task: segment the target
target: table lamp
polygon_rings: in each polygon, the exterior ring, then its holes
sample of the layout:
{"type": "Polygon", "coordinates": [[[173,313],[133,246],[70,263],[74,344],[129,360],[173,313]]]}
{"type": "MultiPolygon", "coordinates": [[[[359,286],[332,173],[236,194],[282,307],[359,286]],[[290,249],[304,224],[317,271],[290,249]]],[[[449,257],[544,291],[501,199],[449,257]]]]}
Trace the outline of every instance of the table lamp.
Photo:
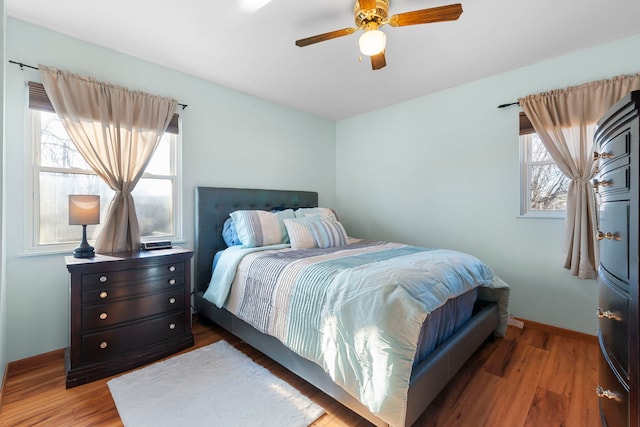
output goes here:
{"type": "Polygon", "coordinates": [[[69,195],[69,225],[83,225],[83,231],[82,242],[74,251],[73,257],[78,258],[91,258],[95,257],[94,248],[87,242],[86,233],[86,228],[88,224],[100,224],[100,195],[69,195]]]}

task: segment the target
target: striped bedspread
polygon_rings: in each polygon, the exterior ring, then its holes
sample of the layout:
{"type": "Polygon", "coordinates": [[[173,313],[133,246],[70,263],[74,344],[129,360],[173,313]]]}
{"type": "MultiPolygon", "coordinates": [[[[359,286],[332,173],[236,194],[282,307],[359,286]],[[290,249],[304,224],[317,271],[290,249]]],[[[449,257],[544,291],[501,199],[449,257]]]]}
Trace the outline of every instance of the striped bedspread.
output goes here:
{"type": "Polygon", "coordinates": [[[421,327],[427,315],[444,304],[448,300],[477,287],[488,289],[501,306],[504,323],[498,332],[504,333],[509,289],[486,265],[471,255],[449,250],[430,249],[392,243],[359,241],[343,247],[324,249],[227,249],[218,262],[205,297],[219,306],[225,305],[227,309],[262,332],[274,336],[295,352],[323,367],[334,381],[359,400],[375,414],[394,427],[403,425],[409,381],[421,327]]]}

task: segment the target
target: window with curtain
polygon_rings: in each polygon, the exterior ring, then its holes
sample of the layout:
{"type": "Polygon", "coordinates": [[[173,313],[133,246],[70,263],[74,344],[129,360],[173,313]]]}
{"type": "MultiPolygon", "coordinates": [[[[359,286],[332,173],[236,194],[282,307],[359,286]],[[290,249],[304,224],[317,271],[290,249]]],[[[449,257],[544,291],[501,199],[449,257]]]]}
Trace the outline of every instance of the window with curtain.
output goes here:
{"type": "Polygon", "coordinates": [[[526,96],[517,100],[548,152],[560,169],[570,179],[567,194],[567,203],[564,230],[564,268],[570,270],[571,274],[583,279],[595,278],[599,260],[599,249],[596,238],[597,218],[595,194],[591,181],[596,172],[596,164],[593,160],[593,140],[596,124],[606,111],[627,93],[640,87],[640,73],[632,75],[624,75],[574,86],[526,96]]]}
{"type": "MultiPolygon", "coordinates": [[[[104,181],[92,170],[79,153],[47,99],[45,90],[39,83],[29,83],[29,115],[31,122],[33,146],[33,222],[30,246],[35,251],[61,250],[78,243],[82,236],[82,227],[68,225],[68,194],[99,194],[101,201],[101,222],[104,217],[114,193],[104,181]]],[[[181,179],[180,160],[181,140],[179,130],[179,116],[175,115],[138,184],[132,194],[135,200],[142,241],[161,240],[181,240],[181,179]]],[[[101,225],[88,225],[87,230],[88,239],[93,240],[101,225]]]]}
{"type": "Polygon", "coordinates": [[[564,218],[566,213],[566,205],[569,180],[561,171],[553,160],[525,114],[520,112],[520,134],[519,138],[521,158],[521,215],[535,217],[564,218]]]}

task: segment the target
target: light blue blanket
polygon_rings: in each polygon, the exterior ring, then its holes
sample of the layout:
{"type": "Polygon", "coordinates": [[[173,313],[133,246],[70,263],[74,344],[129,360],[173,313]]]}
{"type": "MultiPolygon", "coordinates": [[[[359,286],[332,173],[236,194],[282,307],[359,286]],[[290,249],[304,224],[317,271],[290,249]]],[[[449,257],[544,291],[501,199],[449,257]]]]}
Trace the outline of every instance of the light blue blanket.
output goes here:
{"type": "Polygon", "coordinates": [[[227,309],[259,330],[276,337],[296,353],[322,366],[334,381],[359,400],[375,414],[393,426],[404,425],[408,386],[420,331],[426,316],[449,300],[477,287],[489,290],[501,306],[503,323],[498,332],[506,330],[506,307],[508,300],[508,286],[494,274],[490,268],[473,256],[451,250],[433,250],[405,245],[379,242],[361,242],[332,250],[318,249],[297,250],[269,248],[263,251],[242,249],[227,250],[220,259],[205,297],[220,307],[226,303],[227,309]],[[238,279],[232,288],[231,283],[236,275],[238,279]]]}

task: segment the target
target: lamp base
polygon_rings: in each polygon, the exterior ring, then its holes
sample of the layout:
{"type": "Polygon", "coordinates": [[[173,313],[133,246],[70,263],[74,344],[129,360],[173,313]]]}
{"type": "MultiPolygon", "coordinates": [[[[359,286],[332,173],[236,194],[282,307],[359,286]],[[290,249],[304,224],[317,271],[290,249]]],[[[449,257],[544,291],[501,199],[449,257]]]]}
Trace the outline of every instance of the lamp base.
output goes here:
{"type": "Polygon", "coordinates": [[[81,244],[77,247],[75,249],[73,254],[74,258],[91,258],[95,257],[94,247],[90,245],[87,241],[86,236],[86,225],[83,225],[83,235],[81,244]]]}
{"type": "Polygon", "coordinates": [[[77,248],[74,250],[73,257],[76,258],[91,258],[95,257],[95,252],[93,248],[89,250],[85,248],[77,248]]]}

